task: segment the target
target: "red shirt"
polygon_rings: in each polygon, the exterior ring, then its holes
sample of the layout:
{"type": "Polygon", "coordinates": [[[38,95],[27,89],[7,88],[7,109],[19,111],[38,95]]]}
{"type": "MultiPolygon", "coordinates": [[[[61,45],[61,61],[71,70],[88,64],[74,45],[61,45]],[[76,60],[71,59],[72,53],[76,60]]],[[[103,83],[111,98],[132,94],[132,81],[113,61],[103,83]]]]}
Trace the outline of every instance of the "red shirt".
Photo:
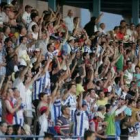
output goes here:
{"type": "MultiPolygon", "coordinates": [[[[6,122],[9,124],[13,124],[13,120],[14,114],[10,113],[6,108],[6,122]]],[[[14,107],[14,103],[13,105],[12,101],[6,100],[9,101],[10,104],[13,109],[14,107]]]]}
{"type": "Polygon", "coordinates": [[[123,40],[125,35],[123,33],[119,32],[119,34],[118,32],[116,36],[118,37],[118,39],[123,40]]]}

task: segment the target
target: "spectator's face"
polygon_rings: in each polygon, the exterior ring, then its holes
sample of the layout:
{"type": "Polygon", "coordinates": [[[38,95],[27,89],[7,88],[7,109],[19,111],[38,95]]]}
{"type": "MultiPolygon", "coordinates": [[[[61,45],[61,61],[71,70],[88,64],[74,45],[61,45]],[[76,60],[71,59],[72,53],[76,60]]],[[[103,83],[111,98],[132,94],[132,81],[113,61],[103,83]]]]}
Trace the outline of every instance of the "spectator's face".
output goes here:
{"type": "Polygon", "coordinates": [[[124,28],[119,31],[124,34],[125,32],[125,28],[124,28]]]}
{"type": "Polygon", "coordinates": [[[64,110],[64,114],[69,116],[70,114],[70,108],[68,107],[64,110]]]}
{"type": "Polygon", "coordinates": [[[104,31],[105,27],[105,24],[103,24],[105,23],[101,24],[101,27],[104,31]]]}
{"type": "Polygon", "coordinates": [[[90,102],[91,100],[90,93],[86,98],[87,102],[90,102]]]}
{"type": "Polygon", "coordinates": [[[47,104],[48,100],[48,96],[46,95],[45,95],[42,97],[42,101],[46,102],[47,104]]]}
{"type": "Polygon", "coordinates": [[[8,127],[8,133],[7,131],[8,135],[12,135],[13,133],[13,127],[8,127]]]}
{"type": "Polygon", "coordinates": [[[96,96],[95,95],[95,91],[93,89],[90,94],[91,98],[95,98],[96,96]]]}
{"type": "Polygon", "coordinates": [[[89,39],[87,43],[87,45],[91,46],[91,40],[89,39]]]}
{"type": "Polygon", "coordinates": [[[140,71],[139,67],[136,67],[136,73],[139,73],[140,71]]]}
{"type": "Polygon", "coordinates": [[[26,10],[28,11],[26,12],[31,13],[32,8],[31,7],[26,10]]]}
{"type": "Polygon", "coordinates": [[[6,133],[7,131],[7,123],[4,123],[0,128],[3,133],[6,133]]]}
{"type": "Polygon", "coordinates": [[[49,49],[49,51],[53,52],[54,50],[54,44],[53,42],[49,49]]]}
{"type": "Polygon", "coordinates": [[[10,54],[14,52],[14,49],[11,47],[9,47],[8,52],[8,54],[10,54]]]}
{"type": "Polygon", "coordinates": [[[14,96],[19,98],[20,97],[20,93],[18,89],[15,89],[14,94],[14,96]]]}
{"type": "Polygon", "coordinates": [[[132,107],[136,107],[136,102],[134,100],[132,103],[132,107]]]}
{"type": "Polygon", "coordinates": [[[71,9],[68,13],[68,16],[71,17],[73,16],[73,13],[71,9]]]}
{"type": "Polygon", "coordinates": [[[31,67],[28,71],[27,76],[31,78],[32,76],[31,67]]]}
{"type": "Polygon", "coordinates": [[[132,67],[132,63],[130,61],[128,64],[128,69],[131,69],[132,67]]]}
{"type": "Polygon", "coordinates": [[[12,41],[8,41],[7,46],[7,47],[11,47],[12,45],[12,41]]]}
{"type": "Polygon", "coordinates": [[[5,32],[5,33],[9,35],[11,31],[9,27],[8,27],[5,32]]]}
{"type": "Polygon", "coordinates": [[[13,94],[14,94],[12,89],[9,89],[8,92],[8,96],[11,98],[13,98],[13,94]]]}
{"type": "Polygon", "coordinates": [[[124,85],[124,90],[125,92],[129,91],[129,89],[127,85],[124,85]]]}
{"type": "Polygon", "coordinates": [[[119,33],[120,29],[118,28],[114,31],[117,33],[119,33]]]}
{"type": "Polygon", "coordinates": [[[6,8],[5,13],[8,15],[10,11],[10,8],[6,8]]]}
{"type": "Polygon", "coordinates": [[[76,86],[74,85],[72,85],[71,91],[72,93],[76,93],[76,86]]]}
{"type": "Polygon", "coordinates": [[[131,25],[130,28],[131,30],[135,30],[135,25],[131,25]]]}
{"type": "Polygon", "coordinates": [[[103,99],[105,97],[104,92],[101,92],[99,95],[100,98],[103,99]]]}
{"type": "Polygon", "coordinates": [[[10,19],[14,19],[15,15],[15,12],[14,14],[11,10],[8,14],[8,16],[10,19]]]}
{"type": "Polygon", "coordinates": [[[22,43],[25,44],[27,43],[27,39],[28,38],[24,37],[22,43]]]}
{"type": "Polygon", "coordinates": [[[39,20],[39,16],[36,16],[35,19],[36,24],[39,20]]]}
{"type": "Polygon", "coordinates": [[[26,28],[22,28],[21,33],[22,35],[26,35],[27,33],[27,32],[26,28]]]}
{"type": "Polygon", "coordinates": [[[125,27],[126,26],[126,22],[122,22],[121,25],[121,27],[125,27]]]}

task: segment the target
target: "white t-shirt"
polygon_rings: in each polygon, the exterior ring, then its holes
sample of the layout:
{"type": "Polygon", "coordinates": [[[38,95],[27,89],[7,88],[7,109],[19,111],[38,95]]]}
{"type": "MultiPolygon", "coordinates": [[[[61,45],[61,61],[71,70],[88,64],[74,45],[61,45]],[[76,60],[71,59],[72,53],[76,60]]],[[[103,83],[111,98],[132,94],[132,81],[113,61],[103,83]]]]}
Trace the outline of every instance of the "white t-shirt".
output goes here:
{"type": "Polygon", "coordinates": [[[32,31],[32,27],[33,25],[37,25],[37,23],[33,21],[31,22],[30,23],[28,29],[28,31],[32,31]]]}
{"type": "MultiPolygon", "coordinates": [[[[48,118],[45,113],[39,117],[40,131],[39,135],[42,135],[40,136],[44,135],[44,132],[47,132],[48,128],[48,118]]],[[[42,140],[42,138],[38,139],[41,140],[42,140]]]]}
{"type": "Polygon", "coordinates": [[[22,19],[26,22],[24,23],[29,24],[31,21],[31,16],[30,18],[31,13],[28,13],[25,11],[22,16],[22,19]]]}
{"type": "Polygon", "coordinates": [[[33,37],[36,41],[38,38],[38,33],[36,33],[32,32],[33,37]]]}
{"type": "Polygon", "coordinates": [[[68,27],[68,31],[72,32],[74,28],[73,17],[66,16],[68,17],[64,18],[64,21],[67,27],[68,27]]]}
{"type": "Polygon", "coordinates": [[[7,16],[5,12],[3,12],[1,13],[3,22],[8,22],[9,21],[9,17],[7,16]]]}
{"type": "Polygon", "coordinates": [[[26,100],[25,104],[26,116],[29,117],[33,117],[32,112],[32,93],[30,89],[26,89],[25,96],[26,100]]]}
{"type": "Polygon", "coordinates": [[[22,103],[25,103],[26,101],[25,91],[25,87],[21,79],[20,78],[16,78],[13,84],[13,87],[15,87],[19,90],[20,94],[20,96],[22,99],[22,103]]]}

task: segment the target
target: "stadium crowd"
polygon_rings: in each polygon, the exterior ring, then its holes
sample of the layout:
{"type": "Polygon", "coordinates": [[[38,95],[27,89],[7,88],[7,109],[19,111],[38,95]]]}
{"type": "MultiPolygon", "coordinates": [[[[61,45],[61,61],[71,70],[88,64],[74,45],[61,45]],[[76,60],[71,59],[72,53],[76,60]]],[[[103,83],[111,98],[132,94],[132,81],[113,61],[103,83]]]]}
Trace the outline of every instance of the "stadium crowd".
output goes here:
{"type": "MultiPolygon", "coordinates": [[[[49,8],[40,15],[39,12],[31,6],[27,5],[23,8],[18,5],[16,0],[13,0],[11,4],[1,3],[0,8],[0,121],[0,135],[44,135],[44,131],[55,135],[66,136],[76,136],[83,137],[86,130],[95,132],[97,139],[105,139],[110,135],[122,140],[127,140],[129,136],[137,137],[140,126],[140,25],[129,24],[124,20],[120,21],[120,25],[116,26],[110,31],[106,31],[106,27],[105,23],[100,23],[103,13],[97,17],[91,17],[91,20],[86,24],[84,28],[80,27],[80,17],[74,17],[74,11],[68,10],[67,17],[63,18],[58,5],[56,12],[49,8]]],[[[89,140],[94,140],[92,136],[89,140]]]]}

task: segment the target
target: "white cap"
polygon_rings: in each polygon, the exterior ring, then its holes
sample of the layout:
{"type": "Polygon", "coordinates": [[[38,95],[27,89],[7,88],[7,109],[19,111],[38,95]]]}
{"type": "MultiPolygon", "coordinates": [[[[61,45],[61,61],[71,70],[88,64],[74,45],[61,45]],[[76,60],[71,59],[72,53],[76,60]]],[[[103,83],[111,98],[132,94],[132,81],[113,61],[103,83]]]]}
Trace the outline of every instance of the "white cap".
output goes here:
{"type": "Polygon", "coordinates": [[[74,40],[76,39],[72,36],[70,36],[68,40],[69,41],[74,40]]]}

